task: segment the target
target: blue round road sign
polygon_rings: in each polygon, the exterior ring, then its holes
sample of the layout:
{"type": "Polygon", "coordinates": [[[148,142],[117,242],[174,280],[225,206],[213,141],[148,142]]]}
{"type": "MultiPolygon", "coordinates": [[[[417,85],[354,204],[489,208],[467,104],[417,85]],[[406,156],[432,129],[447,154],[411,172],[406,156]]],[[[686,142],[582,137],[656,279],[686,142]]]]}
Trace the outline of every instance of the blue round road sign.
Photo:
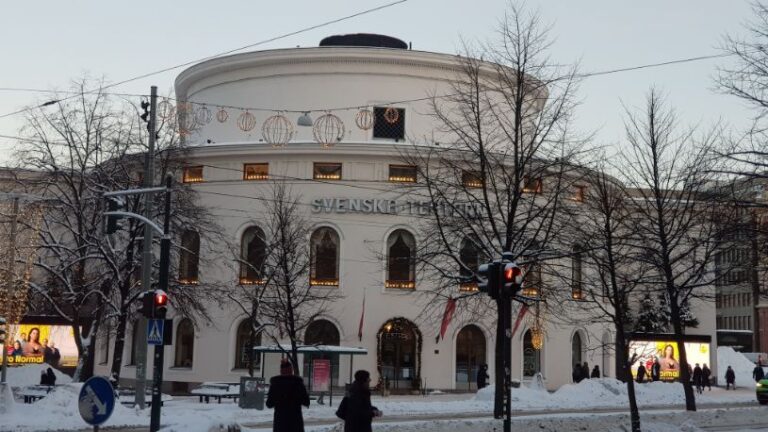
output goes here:
{"type": "Polygon", "coordinates": [[[111,415],[114,409],[115,403],[114,391],[112,385],[106,378],[95,376],[86,381],[82,387],[79,396],[79,411],[82,418],[89,424],[94,426],[103,424],[111,415]]]}

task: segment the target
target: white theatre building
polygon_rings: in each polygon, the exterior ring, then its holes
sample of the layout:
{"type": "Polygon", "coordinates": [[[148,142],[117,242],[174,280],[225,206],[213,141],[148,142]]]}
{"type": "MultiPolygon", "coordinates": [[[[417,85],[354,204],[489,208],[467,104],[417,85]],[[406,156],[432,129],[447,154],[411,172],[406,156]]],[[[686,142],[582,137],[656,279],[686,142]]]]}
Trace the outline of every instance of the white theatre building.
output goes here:
{"type": "MultiPolygon", "coordinates": [[[[247,245],[259,232],[265,213],[263,197],[270,196],[269,183],[275,179],[284,180],[298,197],[313,227],[307,241],[324,251],[307,276],[319,290],[337,290],[339,297],[324,316],[308,327],[303,342],[366,348],[368,354],[354,357],[354,368],[371,370],[374,384],[381,375],[389,378],[393,387],[410,387],[416,377],[430,389],[473,390],[477,366],[486,362],[494,375],[495,314],[474,323],[460,317],[452,321],[443,340],[436,341],[441,317],[424,320],[418,291],[429,289],[412,268],[391,268],[386,257],[415,250],[420,240],[415,221],[428,212],[422,196],[412,196],[392,183],[416,181],[415,171],[403,164],[403,150],[414,145],[413,141],[434,142],[441,136],[426,96],[450,92],[450,83],[460,72],[455,55],[416,51],[385,37],[368,39],[388,46],[367,46],[363,36],[317,47],[268,50],[221,57],[199,63],[182,72],[176,80],[176,99],[206,106],[209,115],[186,138],[191,146],[183,181],[198,192],[202,204],[211,209],[232,243],[247,245]],[[305,109],[316,122],[328,111],[345,126],[341,140],[325,147],[313,137],[313,127],[298,125],[305,109]],[[293,136],[284,146],[273,146],[263,138],[263,125],[278,114],[290,120],[293,136]],[[361,341],[357,337],[364,295],[366,307],[361,341]],[[372,118],[360,118],[360,110],[370,110],[372,118]]],[[[212,308],[212,323],[193,326],[189,320],[174,316],[173,345],[166,347],[164,378],[181,391],[205,381],[236,382],[247,373],[243,352],[249,326],[240,308],[212,308]]],[[[584,322],[579,325],[548,325],[542,348],[533,348],[530,317],[525,318],[514,336],[512,347],[513,378],[524,382],[540,371],[550,390],[570,382],[573,363],[599,365],[605,375],[615,376],[613,351],[607,346],[614,336],[606,325],[584,322]]],[[[231,251],[221,250],[212,261],[228,261],[229,265],[202,264],[182,277],[202,286],[213,281],[235,285],[249,282],[247,272],[241,274],[232,264],[231,251]]],[[[695,305],[700,323],[695,334],[715,335],[714,305],[695,305]]],[[[129,381],[135,376],[131,331],[129,327],[122,376],[129,381]]],[[[256,371],[270,377],[278,371],[279,357],[272,353],[256,371]]],[[[336,386],[347,381],[349,357],[341,356],[334,372],[336,386]]],[[[97,349],[96,374],[108,374],[111,355],[102,348],[97,349]]],[[[207,241],[191,232],[180,233],[182,245],[194,248],[207,241]]],[[[272,343],[264,336],[262,344],[272,343]]]]}

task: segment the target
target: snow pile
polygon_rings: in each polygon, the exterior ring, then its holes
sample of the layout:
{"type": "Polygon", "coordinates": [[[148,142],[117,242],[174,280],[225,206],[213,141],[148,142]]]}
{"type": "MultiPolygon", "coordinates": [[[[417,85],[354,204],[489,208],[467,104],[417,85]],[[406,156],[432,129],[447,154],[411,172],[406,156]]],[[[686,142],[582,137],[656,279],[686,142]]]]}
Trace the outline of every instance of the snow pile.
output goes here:
{"type": "Polygon", "coordinates": [[[753,362],[746,358],[743,354],[736,352],[730,347],[718,347],[717,352],[717,359],[719,371],[718,383],[725,383],[724,376],[728,366],[731,366],[735,373],[735,383],[737,386],[742,385],[748,385],[753,383],[752,373],[755,366],[753,362]]]}
{"type": "Polygon", "coordinates": [[[29,364],[24,366],[12,367],[7,368],[7,382],[13,387],[21,387],[40,384],[40,380],[41,372],[46,371],[50,366],[57,378],[56,385],[72,383],[72,378],[47,364],[29,364]]]}

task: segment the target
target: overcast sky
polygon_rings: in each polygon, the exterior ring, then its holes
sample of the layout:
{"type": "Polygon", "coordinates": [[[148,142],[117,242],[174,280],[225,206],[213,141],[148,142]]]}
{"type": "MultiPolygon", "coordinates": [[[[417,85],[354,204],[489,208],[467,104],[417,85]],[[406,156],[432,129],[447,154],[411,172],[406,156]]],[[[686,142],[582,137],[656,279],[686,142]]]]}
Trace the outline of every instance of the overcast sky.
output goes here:
{"type": "MultiPolygon", "coordinates": [[[[257,42],[387,3],[387,0],[262,1],[206,0],[164,1],[40,0],[5,2],[0,17],[0,65],[0,88],[66,89],[69,81],[87,74],[115,82],[257,42]]],[[[553,25],[552,57],[562,63],[579,61],[583,72],[600,71],[719,53],[718,49],[725,34],[743,34],[743,24],[752,17],[748,0],[654,0],[630,1],[584,0],[528,0],[528,8],[537,8],[545,21],[553,25]]],[[[713,81],[717,66],[727,63],[727,59],[701,61],[589,78],[580,88],[577,126],[584,131],[597,131],[596,140],[600,145],[616,145],[622,141],[622,105],[641,106],[647,89],[653,85],[665,91],[684,123],[707,123],[720,119],[736,128],[744,127],[752,114],[738,99],[716,93],[713,81]]],[[[331,34],[368,32],[388,34],[412,42],[414,49],[455,54],[461,39],[490,39],[507,4],[504,0],[412,0],[380,11],[262,45],[255,49],[316,46],[321,38],[331,34]]],[[[172,89],[174,79],[182,68],[118,86],[109,91],[146,94],[151,84],[158,86],[162,94],[172,89]]],[[[0,90],[0,116],[46,98],[36,93],[0,90]]],[[[16,135],[23,122],[22,114],[0,119],[0,135],[16,135]]],[[[0,137],[0,164],[9,162],[10,140],[0,137]]]]}

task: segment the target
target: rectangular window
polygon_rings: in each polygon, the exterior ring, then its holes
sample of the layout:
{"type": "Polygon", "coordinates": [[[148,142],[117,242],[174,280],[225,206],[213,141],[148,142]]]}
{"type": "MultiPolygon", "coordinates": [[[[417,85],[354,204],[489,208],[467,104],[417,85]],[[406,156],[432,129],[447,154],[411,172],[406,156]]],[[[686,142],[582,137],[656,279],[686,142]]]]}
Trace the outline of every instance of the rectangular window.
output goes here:
{"type": "Polygon", "coordinates": [[[539,296],[540,289],[542,281],[541,276],[541,267],[535,266],[526,271],[523,282],[522,286],[521,295],[525,297],[534,298],[539,296]]]}
{"type": "Polygon", "coordinates": [[[587,189],[586,186],[580,185],[576,185],[571,187],[571,194],[569,198],[572,201],[580,203],[584,202],[586,198],[586,193],[587,189]]]}
{"type": "Polygon", "coordinates": [[[538,194],[542,193],[543,188],[542,184],[543,184],[541,177],[533,177],[525,176],[524,178],[522,191],[525,193],[531,193],[538,194]]]}
{"type": "Polygon", "coordinates": [[[462,183],[464,187],[469,188],[481,188],[484,184],[481,173],[476,171],[468,171],[464,170],[466,171],[462,171],[462,183]]]}
{"type": "Polygon", "coordinates": [[[374,107],[374,113],[373,138],[392,139],[396,141],[404,140],[405,130],[405,109],[401,108],[387,107],[374,107]]]}
{"type": "Polygon", "coordinates": [[[580,245],[573,248],[572,265],[572,298],[575,300],[584,300],[585,296],[584,296],[582,280],[582,253],[580,245]]]}
{"type": "Polygon", "coordinates": [[[250,163],[248,164],[244,164],[243,177],[244,180],[267,180],[269,177],[268,163],[250,163]]]}
{"type": "Polygon", "coordinates": [[[342,177],[342,163],[314,163],[313,179],[318,180],[340,180],[342,177]]]}
{"type": "Polygon", "coordinates": [[[203,166],[192,166],[190,167],[184,167],[183,171],[183,175],[182,182],[185,183],[191,183],[202,182],[204,181],[203,172],[203,166]]]}
{"type": "Polygon", "coordinates": [[[417,179],[417,171],[416,166],[404,165],[389,165],[389,182],[398,182],[415,183],[417,179]]]}

